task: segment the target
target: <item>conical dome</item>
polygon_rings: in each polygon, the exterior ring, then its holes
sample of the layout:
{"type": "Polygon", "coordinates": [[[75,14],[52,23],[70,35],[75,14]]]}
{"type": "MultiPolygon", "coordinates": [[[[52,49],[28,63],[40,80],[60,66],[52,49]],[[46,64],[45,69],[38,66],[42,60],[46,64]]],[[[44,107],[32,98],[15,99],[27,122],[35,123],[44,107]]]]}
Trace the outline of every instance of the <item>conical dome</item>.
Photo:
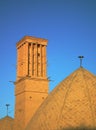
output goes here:
{"type": "Polygon", "coordinates": [[[26,129],[27,130],[60,130],[64,128],[71,127],[75,127],[83,125],[83,126],[88,127],[96,127],[96,77],[91,73],[83,68],[79,68],[69,76],[61,82],[60,83],[49,95],[44,102],[40,107],[36,113],[30,121],[26,129]]]}
{"type": "Polygon", "coordinates": [[[13,127],[14,119],[8,116],[5,117],[1,119],[0,120],[0,130],[13,130],[13,127]]]}

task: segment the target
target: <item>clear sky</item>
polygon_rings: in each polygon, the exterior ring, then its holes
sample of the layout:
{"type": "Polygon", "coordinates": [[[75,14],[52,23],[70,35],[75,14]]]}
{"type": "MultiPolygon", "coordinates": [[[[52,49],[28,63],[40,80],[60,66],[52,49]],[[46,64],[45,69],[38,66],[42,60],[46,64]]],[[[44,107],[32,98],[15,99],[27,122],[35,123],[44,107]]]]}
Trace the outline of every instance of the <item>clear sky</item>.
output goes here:
{"type": "Polygon", "coordinates": [[[54,80],[50,82],[50,91],[62,80],[71,73],[79,67],[79,59],[77,58],[79,55],[83,55],[85,57],[83,61],[83,67],[87,69],[96,75],[96,0],[0,0],[0,118],[6,116],[6,109],[5,104],[10,104],[9,111],[9,115],[13,117],[14,115],[14,106],[15,102],[14,91],[14,87],[13,83],[8,81],[15,81],[16,77],[16,44],[23,36],[28,35],[48,39],[47,54],[48,66],[47,67],[48,72],[48,76],[52,80],[54,80]]]}

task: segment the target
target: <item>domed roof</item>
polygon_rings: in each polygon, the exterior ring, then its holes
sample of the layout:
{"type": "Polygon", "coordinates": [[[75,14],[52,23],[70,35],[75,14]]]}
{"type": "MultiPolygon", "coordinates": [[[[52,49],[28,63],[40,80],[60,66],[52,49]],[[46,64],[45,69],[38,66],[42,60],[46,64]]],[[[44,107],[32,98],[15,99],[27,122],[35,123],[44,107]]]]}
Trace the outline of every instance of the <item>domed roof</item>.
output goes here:
{"type": "Polygon", "coordinates": [[[14,119],[8,116],[5,117],[1,119],[0,120],[0,130],[13,130],[13,127],[14,119]]]}
{"type": "Polygon", "coordinates": [[[94,75],[85,69],[81,67],[78,69],[61,82],[60,83],[49,95],[45,100],[36,113],[30,121],[26,129],[27,130],[58,130],[69,127],[75,127],[83,125],[83,126],[88,127],[96,127],[96,79],[95,75],[94,75]]]}

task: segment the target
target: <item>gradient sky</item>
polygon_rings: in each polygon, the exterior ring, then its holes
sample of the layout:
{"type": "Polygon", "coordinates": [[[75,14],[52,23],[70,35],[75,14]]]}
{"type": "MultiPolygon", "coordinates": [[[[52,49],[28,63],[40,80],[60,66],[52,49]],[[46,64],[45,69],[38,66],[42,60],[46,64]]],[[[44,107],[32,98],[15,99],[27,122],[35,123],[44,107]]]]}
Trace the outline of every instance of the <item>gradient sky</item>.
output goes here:
{"type": "Polygon", "coordinates": [[[47,54],[48,66],[47,67],[48,72],[48,76],[52,80],[54,80],[50,82],[50,91],[61,81],[67,76],[79,67],[80,63],[79,62],[78,55],[82,55],[85,57],[83,61],[83,67],[87,69],[96,75],[96,19],[96,0],[0,0],[0,118],[6,116],[6,109],[5,104],[10,104],[9,111],[9,115],[13,117],[14,115],[14,106],[15,102],[14,91],[14,87],[13,83],[8,81],[15,81],[16,77],[16,44],[23,36],[28,35],[48,39],[47,54]]]}

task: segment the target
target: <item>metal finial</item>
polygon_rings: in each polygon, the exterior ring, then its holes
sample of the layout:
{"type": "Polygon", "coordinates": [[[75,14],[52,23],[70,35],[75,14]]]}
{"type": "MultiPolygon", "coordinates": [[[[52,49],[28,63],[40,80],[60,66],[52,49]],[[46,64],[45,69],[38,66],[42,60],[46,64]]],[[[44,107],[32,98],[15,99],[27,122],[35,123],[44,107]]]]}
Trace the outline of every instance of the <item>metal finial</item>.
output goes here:
{"type": "Polygon", "coordinates": [[[7,117],[8,115],[8,108],[10,105],[11,104],[6,104],[7,110],[7,117]]]}
{"type": "Polygon", "coordinates": [[[80,60],[80,67],[82,67],[82,58],[83,60],[84,56],[78,56],[78,57],[80,60]]]}

